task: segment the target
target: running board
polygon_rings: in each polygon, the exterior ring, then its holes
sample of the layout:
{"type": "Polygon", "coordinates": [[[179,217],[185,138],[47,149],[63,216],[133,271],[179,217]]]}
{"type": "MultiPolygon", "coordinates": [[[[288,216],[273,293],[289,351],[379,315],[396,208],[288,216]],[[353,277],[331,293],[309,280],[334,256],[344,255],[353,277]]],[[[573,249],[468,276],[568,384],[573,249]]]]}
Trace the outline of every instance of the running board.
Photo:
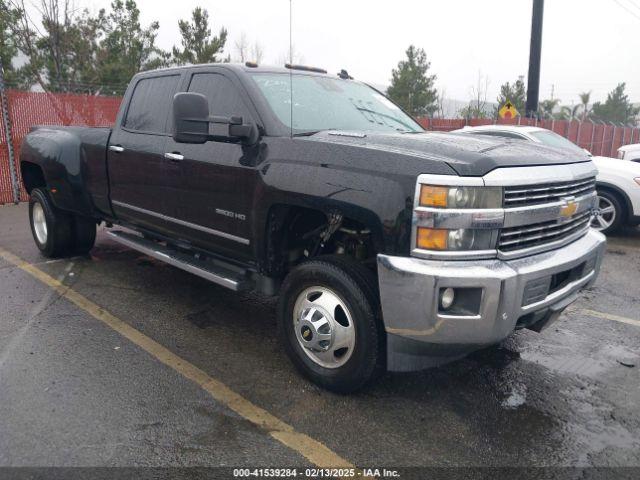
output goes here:
{"type": "Polygon", "coordinates": [[[154,241],[146,239],[140,236],[122,231],[117,230],[106,232],[109,237],[117,242],[151,257],[191,273],[217,284],[235,291],[245,291],[253,288],[253,283],[244,272],[234,271],[232,266],[227,267],[209,262],[181,252],[154,241]]]}

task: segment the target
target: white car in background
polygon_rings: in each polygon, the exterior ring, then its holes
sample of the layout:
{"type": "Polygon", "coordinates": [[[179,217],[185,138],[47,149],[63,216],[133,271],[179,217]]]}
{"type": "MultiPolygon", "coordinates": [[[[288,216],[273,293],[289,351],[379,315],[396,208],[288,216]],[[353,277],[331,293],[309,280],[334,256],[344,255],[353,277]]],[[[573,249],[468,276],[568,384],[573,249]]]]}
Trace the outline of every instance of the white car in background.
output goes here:
{"type": "MultiPolygon", "coordinates": [[[[598,208],[592,220],[591,227],[605,233],[610,233],[625,225],[640,225],[640,163],[621,161],[615,158],[591,156],[598,169],[597,182],[598,208]]],[[[587,151],[579,147],[567,139],[549,130],[537,127],[509,125],[485,125],[487,126],[469,127],[454,131],[455,133],[472,134],[501,137],[534,142],[558,148],[574,150],[583,154],[587,151]]]]}
{"type": "Polygon", "coordinates": [[[624,160],[628,160],[632,162],[640,162],[640,144],[628,144],[630,145],[625,145],[621,147],[617,150],[618,159],[624,160]]]}

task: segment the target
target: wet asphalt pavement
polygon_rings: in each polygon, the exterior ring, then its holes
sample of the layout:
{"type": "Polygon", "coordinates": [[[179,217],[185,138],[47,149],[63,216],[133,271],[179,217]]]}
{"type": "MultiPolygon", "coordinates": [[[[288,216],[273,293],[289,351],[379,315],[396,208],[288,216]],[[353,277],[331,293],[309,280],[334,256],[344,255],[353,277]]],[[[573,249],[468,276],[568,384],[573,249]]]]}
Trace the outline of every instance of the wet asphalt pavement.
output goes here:
{"type": "MultiPolygon", "coordinates": [[[[498,347],[482,351],[444,367],[416,373],[387,375],[366,391],[350,396],[333,395],[310,384],[296,373],[276,341],[275,300],[247,294],[236,294],[111,242],[101,232],[91,256],[48,262],[37,252],[28,227],[26,205],[0,207],[0,247],[32,263],[265,410],[359,466],[640,466],[640,325],[584,313],[583,309],[640,321],[640,230],[633,229],[611,238],[599,281],[555,324],[541,334],[521,330],[498,347]]],[[[0,258],[0,466],[308,466],[310,462],[209,396],[206,392],[31,276],[0,258]]]]}

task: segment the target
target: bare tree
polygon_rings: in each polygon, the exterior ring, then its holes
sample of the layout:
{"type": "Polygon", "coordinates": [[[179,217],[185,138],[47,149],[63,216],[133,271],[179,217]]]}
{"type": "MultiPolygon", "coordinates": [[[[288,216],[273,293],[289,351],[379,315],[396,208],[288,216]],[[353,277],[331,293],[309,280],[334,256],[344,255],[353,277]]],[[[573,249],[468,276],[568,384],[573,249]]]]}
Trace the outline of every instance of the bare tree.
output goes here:
{"type": "Polygon", "coordinates": [[[306,58],[302,54],[297,51],[295,45],[292,45],[290,49],[285,52],[281,53],[276,62],[277,65],[283,65],[288,63],[297,64],[304,64],[306,58]]]}
{"type": "Polygon", "coordinates": [[[236,60],[242,63],[248,60],[249,47],[249,43],[246,35],[243,31],[240,36],[234,43],[235,50],[236,54],[236,60]]]}
{"type": "Polygon", "coordinates": [[[251,53],[252,61],[253,61],[259,64],[263,62],[262,61],[264,57],[264,50],[261,44],[257,41],[255,41],[251,48],[251,53]]]}
{"type": "Polygon", "coordinates": [[[239,62],[243,63],[247,61],[251,61],[257,63],[262,63],[264,56],[264,50],[261,44],[257,41],[255,41],[251,44],[246,34],[242,32],[239,38],[234,42],[235,54],[233,60],[239,62]]]}
{"type": "Polygon", "coordinates": [[[437,104],[436,117],[439,118],[446,118],[445,105],[446,90],[447,89],[443,88],[437,91],[437,104]]]}
{"type": "Polygon", "coordinates": [[[476,118],[483,118],[486,116],[487,98],[487,94],[490,81],[487,75],[483,76],[481,71],[478,71],[478,78],[476,86],[471,88],[471,95],[472,99],[471,102],[472,108],[476,118]]]}

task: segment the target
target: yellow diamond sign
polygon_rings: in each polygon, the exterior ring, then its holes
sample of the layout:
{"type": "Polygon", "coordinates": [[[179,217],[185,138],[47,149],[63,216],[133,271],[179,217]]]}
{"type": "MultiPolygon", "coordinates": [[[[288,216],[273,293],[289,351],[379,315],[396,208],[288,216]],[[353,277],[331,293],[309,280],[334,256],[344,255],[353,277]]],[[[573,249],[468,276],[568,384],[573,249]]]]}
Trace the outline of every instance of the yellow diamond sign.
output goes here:
{"type": "Polygon", "coordinates": [[[498,111],[500,117],[504,119],[510,119],[514,118],[519,115],[518,111],[512,103],[508,100],[507,100],[505,104],[500,108],[499,113],[498,111]]]}

